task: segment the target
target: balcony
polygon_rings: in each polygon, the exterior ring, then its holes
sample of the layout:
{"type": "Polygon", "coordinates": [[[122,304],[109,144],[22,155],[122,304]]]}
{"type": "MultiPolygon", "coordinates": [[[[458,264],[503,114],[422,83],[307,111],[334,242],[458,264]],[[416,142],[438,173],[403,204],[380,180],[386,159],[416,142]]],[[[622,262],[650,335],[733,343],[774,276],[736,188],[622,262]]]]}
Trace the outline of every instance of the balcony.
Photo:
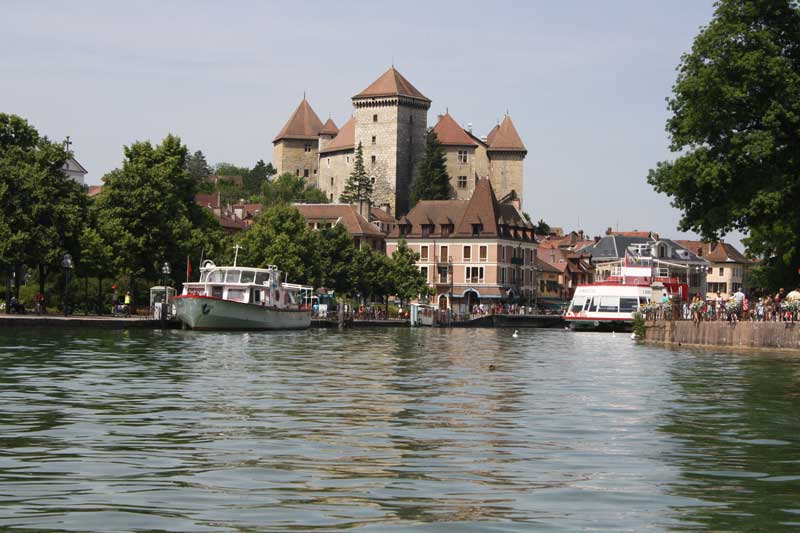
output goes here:
{"type": "Polygon", "coordinates": [[[434,256],[434,262],[438,265],[445,265],[452,264],[453,261],[452,256],[444,256],[446,257],[438,256],[439,257],[434,256]]]}

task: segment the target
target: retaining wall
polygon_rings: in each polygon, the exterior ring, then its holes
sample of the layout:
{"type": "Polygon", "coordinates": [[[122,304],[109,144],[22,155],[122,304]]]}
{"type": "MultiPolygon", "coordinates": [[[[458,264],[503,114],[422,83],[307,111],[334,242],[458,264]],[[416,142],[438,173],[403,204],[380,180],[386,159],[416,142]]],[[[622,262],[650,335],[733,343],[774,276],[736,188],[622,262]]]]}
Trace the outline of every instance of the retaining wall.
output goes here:
{"type": "Polygon", "coordinates": [[[735,323],[724,321],[695,323],[691,321],[648,321],[644,341],[653,343],[760,349],[764,348],[800,351],[800,323],[772,322],[743,322],[735,323]]]}

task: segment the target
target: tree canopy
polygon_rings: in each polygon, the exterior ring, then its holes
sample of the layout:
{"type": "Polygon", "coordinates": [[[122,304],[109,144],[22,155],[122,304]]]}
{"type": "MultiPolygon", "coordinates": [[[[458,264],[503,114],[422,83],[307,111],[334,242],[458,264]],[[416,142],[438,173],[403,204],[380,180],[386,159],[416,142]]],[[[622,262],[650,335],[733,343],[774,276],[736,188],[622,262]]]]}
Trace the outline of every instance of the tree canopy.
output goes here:
{"type": "Polygon", "coordinates": [[[364,164],[362,143],[359,142],[355,155],[354,167],[346,182],[344,190],[340,197],[340,201],[344,203],[357,204],[360,200],[371,202],[373,191],[373,186],[372,179],[367,175],[364,164]]]}
{"type": "Polygon", "coordinates": [[[672,115],[667,122],[671,151],[678,154],[675,160],[659,163],[647,176],[654,189],[671,197],[673,206],[684,212],[678,229],[696,231],[709,240],[715,240],[733,230],[746,232],[745,244],[749,252],[764,257],[770,286],[796,280],[796,270],[800,262],[800,96],[800,12],[795,2],[788,0],[722,0],[716,3],[713,19],[697,36],[690,52],[682,57],[672,97],[667,102],[672,115]]]}
{"type": "Polygon", "coordinates": [[[410,198],[411,207],[421,200],[445,200],[450,198],[452,194],[449,176],[447,172],[445,152],[434,129],[429,129],[426,136],[426,144],[423,156],[419,163],[410,198]]]}
{"type": "Polygon", "coordinates": [[[315,186],[307,183],[306,178],[287,172],[270,181],[263,181],[261,188],[261,203],[266,207],[282,204],[295,202],[308,203],[329,203],[323,192],[315,186]]]}

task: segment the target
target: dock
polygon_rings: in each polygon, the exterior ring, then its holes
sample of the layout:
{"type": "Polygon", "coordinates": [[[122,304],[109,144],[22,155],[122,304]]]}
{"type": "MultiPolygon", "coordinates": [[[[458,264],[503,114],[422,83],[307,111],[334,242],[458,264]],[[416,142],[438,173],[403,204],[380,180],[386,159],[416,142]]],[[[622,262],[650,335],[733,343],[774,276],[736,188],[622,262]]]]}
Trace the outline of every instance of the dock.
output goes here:
{"type": "MultiPolygon", "coordinates": [[[[161,321],[154,319],[150,316],[136,316],[126,317],[122,316],[94,315],[81,316],[77,315],[66,316],[52,314],[44,315],[28,314],[22,315],[10,314],[8,315],[0,315],[0,328],[52,327],[61,328],[97,328],[120,329],[142,328],[147,329],[160,329],[162,325],[161,321]]],[[[169,329],[181,329],[181,322],[176,320],[168,320],[165,325],[169,329]]]]}

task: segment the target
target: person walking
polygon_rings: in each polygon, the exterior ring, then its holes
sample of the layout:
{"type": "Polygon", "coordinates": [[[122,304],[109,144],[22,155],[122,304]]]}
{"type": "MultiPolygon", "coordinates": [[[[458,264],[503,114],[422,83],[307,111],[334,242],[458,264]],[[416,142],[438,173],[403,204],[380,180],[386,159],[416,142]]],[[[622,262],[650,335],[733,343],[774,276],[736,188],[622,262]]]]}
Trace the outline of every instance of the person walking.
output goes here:
{"type": "Polygon", "coordinates": [[[36,314],[40,315],[44,314],[44,296],[40,290],[35,296],[35,308],[36,314]]]}
{"type": "Polygon", "coordinates": [[[130,317],[131,315],[131,308],[132,300],[130,291],[127,291],[124,298],[124,308],[126,317],[130,317]]]}
{"type": "Polygon", "coordinates": [[[111,297],[112,317],[117,315],[119,304],[119,298],[116,285],[112,285],[113,292],[111,297]]]}

